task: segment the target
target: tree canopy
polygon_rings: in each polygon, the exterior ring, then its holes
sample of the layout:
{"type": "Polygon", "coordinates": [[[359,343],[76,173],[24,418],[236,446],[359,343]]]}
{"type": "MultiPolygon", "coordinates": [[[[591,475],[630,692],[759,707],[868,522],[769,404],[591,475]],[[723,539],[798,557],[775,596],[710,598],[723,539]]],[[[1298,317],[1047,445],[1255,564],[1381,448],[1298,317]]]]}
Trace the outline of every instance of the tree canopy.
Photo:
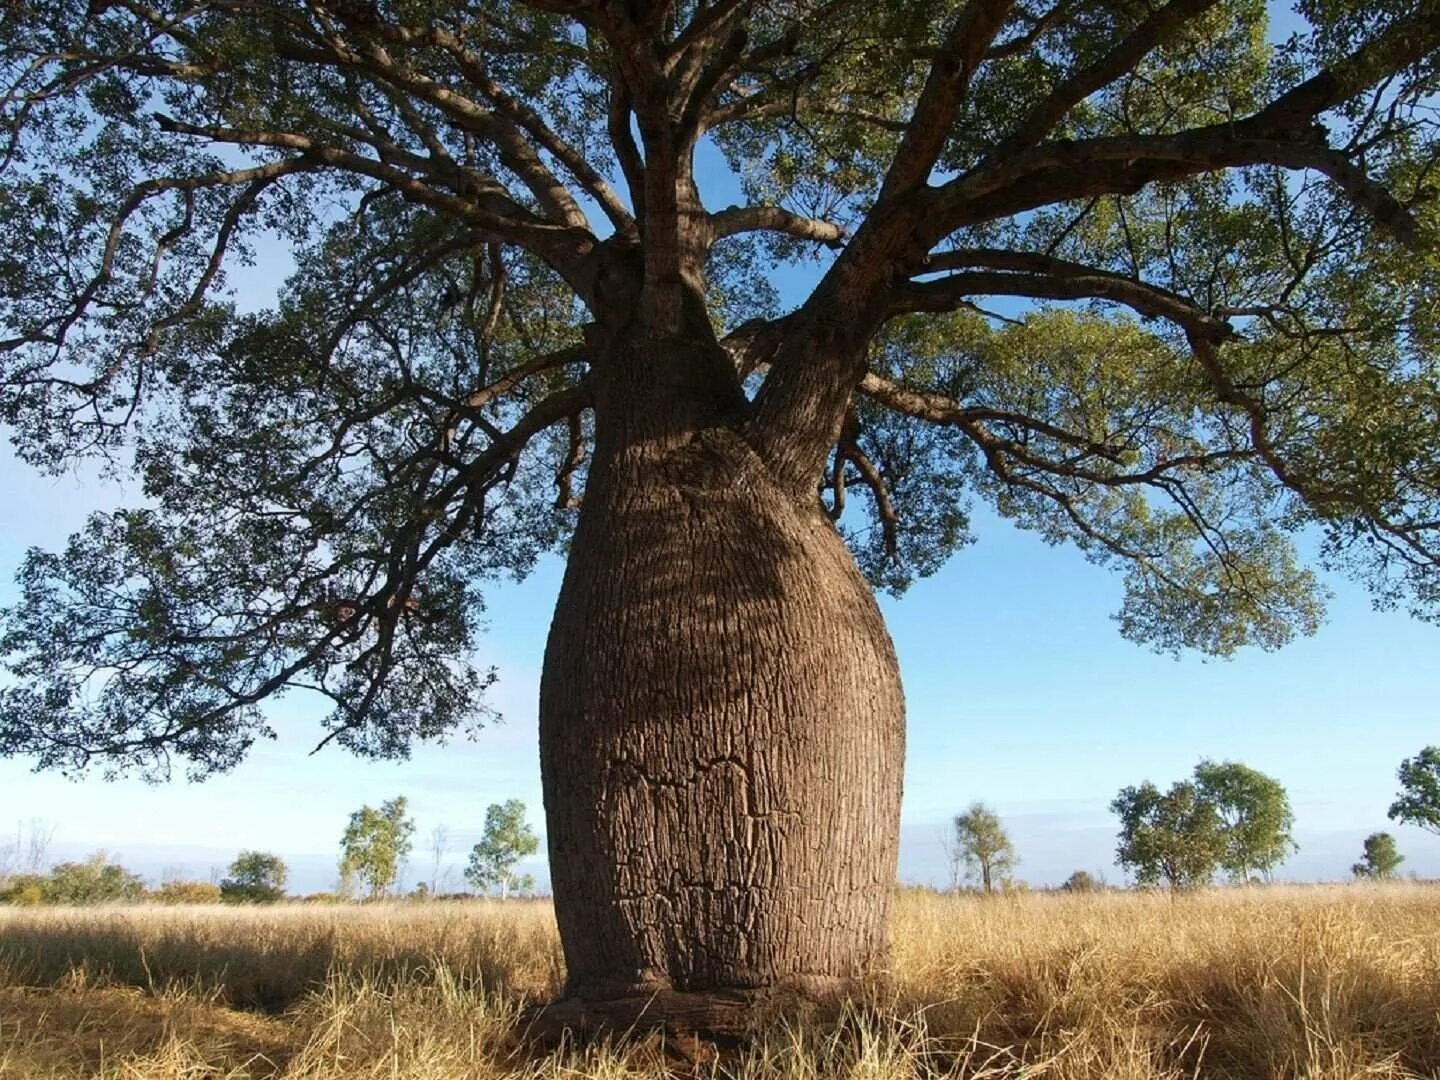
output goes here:
{"type": "Polygon", "coordinates": [[[1399,866],[1404,860],[1392,835],[1385,832],[1378,832],[1368,835],[1364,842],[1362,860],[1352,865],[1352,874],[1357,878],[1375,880],[1388,880],[1394,878],[1399,866]]]}
{"type": "Polygon", "coordinates": [[[408,801],[403,795],[383,802],[378,810],[367,805],[352,813],[341,840],[340,878],[343,890],[356,880],[364,885],[370,899],[382,898],[398,880],[404,863],[410,854],[415,825],[408,813],[408,801]]]}
{"type": "Polygon", "coordinates": [[[1217,869],[1223,869],[1233,881],[1248,882],[1253,871],[1267,877],[1297,847],[1292,838],[1293,815],[1285,788],[1272,777],[1237,762],[1216,762],[1206,759],[1196,765],[1192,779],[1178,782],[1163,794],[1152,782],[1123,789],[1110,807],[1122,820],[1116,861],[1135,872],[1141,884],[1152,885],[1163,879],[1173,888],[1209,884],[1217,869]]]}
{"type": "Polygon", "coordinates": [[[986,894],[993,892],[995,885],[1008,883],[1018,862],[1014,847],[997,814],[981,802],[975,802],[963,813],[955,817],[953,823],[954,836],[950,857],[956,869],[964,866],[968,876],[978,879],[986,894]]]}
{"type": "Polygon", "coordinates": [[[1225,844],[1221,866],[1232,879],[1246,883],[1253,871],[1266,877],[1296,849],[1291,833],[1294,819],[1286,790],[1276,779],[1240,763],[1203,760],[1195,767],[1194,776],[1200,797],[1215,806],[1221,820],[1225,844]]]}
{"type": "Polygon", "coordinates": [[[515,798],[500,804],[491,804],[487,809],[482,838],[472,849],[465,873],[466,880],[482,891],[498,886],[502,900],[507,898],[511,891],[526,891],[534,888],[532,875],[517,875],[514,869],[516,862],[538,851],[539,841],[525,819],[525,804],[515,798]]]}
{"type": "Polygon", "coordinates": [[[628,332],[694,343],[695,384],[731,395],[733,426],[795,490],[815,490],[876,586],[898,592],[968,542],[972,500],[1124,574],[1121,633],[1164,650],[1274,647],[1318,625],[1324,590],[1296,558],[1295,533],[1317,535],[1322,559],[1428,619],[1440,609],[1440,469],[1434,106],[1440,26],[1435,0],[1306,0],[1277,28],[1260,0],[486,0],[485,4],[397,0],[19,0],[0,11],[0,411],[26,460],[56,470],[93,454],[141,478],[140,505],[95,515],[62,552],[30,552],[0,642],[12,679],[0,693],[0,752],[59,768],[227,769],[269,731],[263,703],[298,688],[329,699],[326,739],[380,757],[484,719],[489,670],[473,661],[488,580],[528,572],[541,552],[563,547],[610,404],[594,377],[628,332]],[[300,268],[262,311],[226,291],[237,267],[285,249],[300,268]],[[817,282],[809,295],[782,306],[772,272],[798,264],[817,282]]]}
{"type": "Polygon", "coordinates": [[[228,867],[228,876],[220,882],[220,892],[225,900],[240,902],[274,902],[284,898],[288,869],[283,859],[272,853],[244,849],[228,867]]]}
{"type": "Polygon", "coordinates": [[[1202,796],[1195,781],[1178,781],[1165,793],[1149,782],[1122,789],[1110,806],[1122,822],[1116,850],[1116,863],[1133,872],[1140,886],[1155,886],[1163,882],[1175,890],[1209,885],[1226,852],[1224,828],[1216,805],[1202,796]]]}
{"type": "Polygon", "coordinates": [[[1440,835],[1440,747],[1427,746],[1414,757],[1403,761],[1397,773],[1401,790],[1388,812],[1389,819],[1415,825],[1440,835]]]}

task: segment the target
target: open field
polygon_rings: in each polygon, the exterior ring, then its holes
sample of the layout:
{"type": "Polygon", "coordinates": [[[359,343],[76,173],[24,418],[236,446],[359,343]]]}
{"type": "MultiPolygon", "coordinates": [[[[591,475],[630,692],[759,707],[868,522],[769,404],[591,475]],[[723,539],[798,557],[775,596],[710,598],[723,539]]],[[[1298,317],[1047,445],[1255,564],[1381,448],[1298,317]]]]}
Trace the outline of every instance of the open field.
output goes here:
{"type": "Polygon", "coordinates": [[[904,894],[895,909],[893,971],[837,1015],[780,1016],[744,1055],[693,1065],[653,1040],[617,1052],[601,1046],[541,1054],[516,1038],[519,1009],[554,992],[564,976],[548,908],[543,902],[398,904],[360,907],[0,909],[0,1078],[401,1077],[618,1077],[652,1075],[665,1070],[754,1077],[1282,1077],[1339,1078],[1440,1076],[1440,888],[1396,885],[1230,890],[1177,898],[1119,893],[1084,896],[1033,894],[987,900],[904,894]]]}

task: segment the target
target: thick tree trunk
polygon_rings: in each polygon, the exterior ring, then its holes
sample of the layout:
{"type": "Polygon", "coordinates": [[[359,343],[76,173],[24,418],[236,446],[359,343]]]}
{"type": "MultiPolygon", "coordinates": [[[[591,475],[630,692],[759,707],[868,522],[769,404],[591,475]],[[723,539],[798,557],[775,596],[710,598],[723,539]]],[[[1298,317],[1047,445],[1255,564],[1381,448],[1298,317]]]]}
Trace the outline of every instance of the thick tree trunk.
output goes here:
{"type": "Polygon", "coordinates": [[[639,1018],[717,1032],[733,1027],[759,997],[787,988],[814,995],[836,990],[883,959],[897,855],[904,730],[903,703],[893,649],[873,597],[816,498],[798,498],[778,484],[736,428],[718,423],[686,436],[671,428],[652,437],[602,430],[549,639],[540,701],[541,751],[552,884],[568,972],[567,998],[551,1013],[577,1026],[625,1026],[639,1018]]]}

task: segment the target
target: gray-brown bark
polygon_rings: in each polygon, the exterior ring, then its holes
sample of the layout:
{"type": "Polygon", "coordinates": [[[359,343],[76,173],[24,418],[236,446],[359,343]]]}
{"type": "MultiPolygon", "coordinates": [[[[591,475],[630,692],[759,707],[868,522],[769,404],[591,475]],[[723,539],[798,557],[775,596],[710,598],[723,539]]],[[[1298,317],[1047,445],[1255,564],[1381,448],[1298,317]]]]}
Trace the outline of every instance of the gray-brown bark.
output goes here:
{"type": "MultiPolygon", "coordinates": [[[[815,497],[797,498],[745,439],[742,418],[681,386],[675,400],[656,406],[672,362],[659,347],[606,364],[608,375],[597,388],[597,452],[548,644],[541,693],[541,752],[556,909],[569,972],[568,993],[625,1026],[648,1001],[650,1018],[712,1028],[728,1026],[736,992],[834,988],[882,958],[897,850],[904,708],[893,649],[870,591],[815,497]],[[676,419],[653,427],[657,414],[676,419]]],[[[692,348],[681,369],[705,370],[692,348]]]]}

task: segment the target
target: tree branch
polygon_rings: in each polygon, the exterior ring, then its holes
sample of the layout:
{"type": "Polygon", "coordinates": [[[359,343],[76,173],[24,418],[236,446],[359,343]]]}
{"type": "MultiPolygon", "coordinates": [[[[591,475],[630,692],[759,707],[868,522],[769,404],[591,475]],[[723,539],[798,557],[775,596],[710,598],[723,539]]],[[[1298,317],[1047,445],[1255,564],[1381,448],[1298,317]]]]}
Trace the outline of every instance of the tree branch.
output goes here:
{"type": "Polygon", "coordinates": [[[796,238],[813,241],[837,250],[843,247],[848,235],[841,226],[822,220],[806,217],[776,206],[756,206],[731,207],[709,216],[713,238],[718,239],[749,231],[770,231],[782,233],[796,238]]]}
{"type": "Polygon", "coordinates": [[[1173,0],[1152,13],[1103,56],[1087,67],[1071,73],[990,152],[988,158],[998,160],[1039,141],[1079,102],[1132,70],[1151,51],[1182,26],[1215,5],[1219,0],[1173,0]]]}
{"type": "Polygon", "coordinates": [[[1024,212],[1044,205],[1107,194],[1133,193],[1150,183],[1238,166],[1267,164],[1322,172],[1404,243],[1415,239],[1415,226],[1410,213],[1379,185],[1369,179],[1345,153],[1328,147],[1312,125],[1317,115],[1362,93],[1389,72],[1417,63],[1440,45],[1440,23],[1421,15],[1399,20],[1349,56],[1276,98],[1269,106],[1242,120],[1165,135],[1123,136],[1046,143],[991,160],[934,190],[922,224],[924,234],[932,243],[958,228],[1024,212]]]}
{"type": "Polygon", "coordinates": [[[899,313],[914,311],[948,312],[962,306],[965,298],[978,295],[1022,296],[1037,299],[1104,299],[1119,303],[1148,318],[1163,318],[1211,340],[1223,341],[1236,335],[1232,327],[1183,296],[1142,281],[1046,255],[995,249],[961,249],[938,253],[927,260],[923,270],[927,272],[970,266],[992,267],[1001,272],[963,271],[932,281],[896,286],[892,311],[899,313]]]}
{"type": "Polygon", "coordinates": [[[947,139],[956,113],[967,91],[970,79],[980,64],[1013,5],[1014,0],[968,0],[946,37],[934,61],[901,143],[881,185],[876,206],[881,206],[926,184],[947,139]]]}

